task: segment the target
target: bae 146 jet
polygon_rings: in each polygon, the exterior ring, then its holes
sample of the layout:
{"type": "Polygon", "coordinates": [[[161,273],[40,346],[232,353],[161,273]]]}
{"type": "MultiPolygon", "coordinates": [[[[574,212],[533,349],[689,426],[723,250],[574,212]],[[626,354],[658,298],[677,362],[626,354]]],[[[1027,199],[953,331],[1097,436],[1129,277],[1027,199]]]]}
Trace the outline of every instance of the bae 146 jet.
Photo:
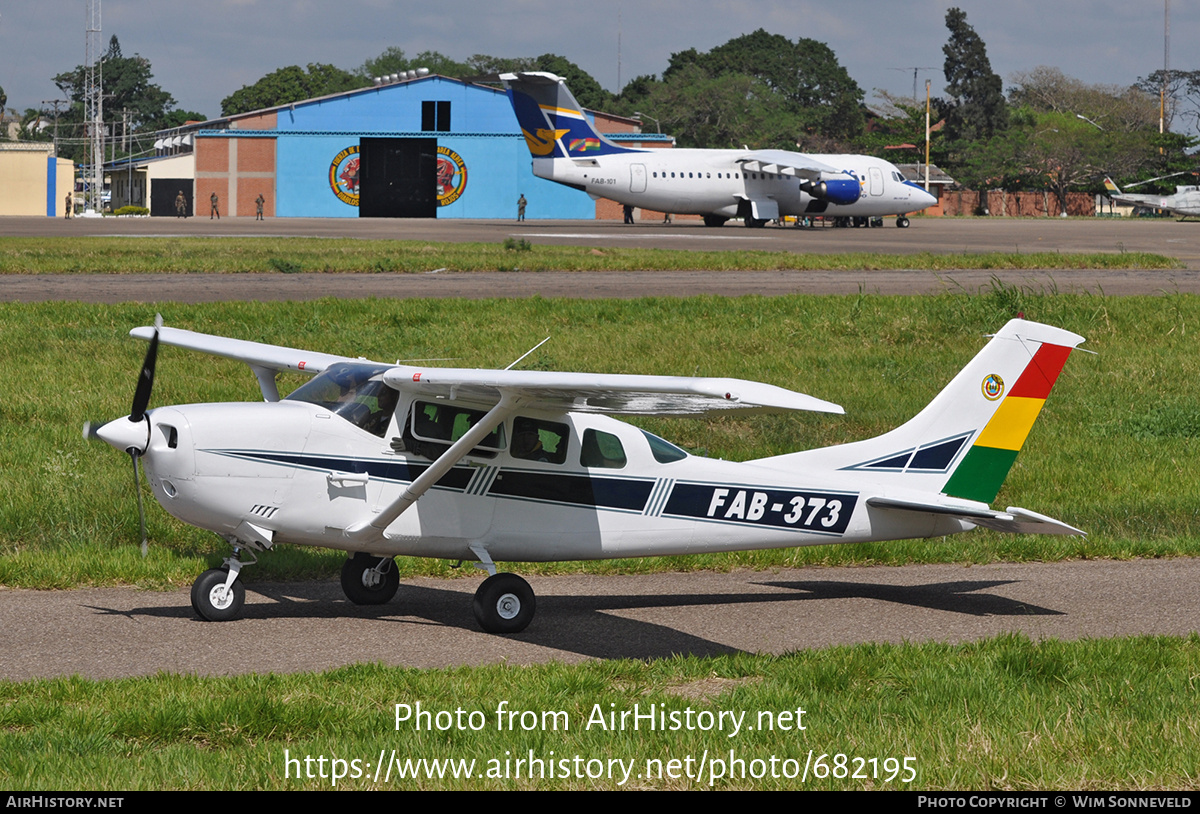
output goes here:
{"type": "Polygon", "coordinates": [[[781,150],[641,149],[619,146],[600,134],[559,76],[541,72],[500,74],[533,159],[533,174],[618,203],[666,213],[701,215],[707,226],[719,226],[738,216],[747,226],[758,227],[783,216],[835,218],[850,222],[880,222],[884,216],[896,216],[896,226],[908,227],[907,215],[935,204],[937,199],[922,187],[905,179],[896,166],[885,160],[862,155],[813,155],[781,150]]]}
{"type": "Polygon", "coordinates": [[[210,621],[234,619],[242,609],[244,556],[285,544],[328,547],[348,552],[340,582],[350,602],[369,605],[389,602],[398,590],[397,555],[472,561],[489,573],[474,596],[473,610],[482,629],[495,633],[519,633],[534,617],[535,595],[524,578],[497,570],[496,562],[591,560],[937,537],[982,526],[1007,533],[1082,534],[1072,526],[1026,509],[990,507],[1068,356],[1084,338],[1062,329],[1019,319],[1008,322],[922,412],[895,430],[867,440],[740,462],[698,456],[611,415],[700,416],[735,412],[844,411],[836,404],[773,385],[738,379],[541,371],[457,369],[382,363],[162,327],[136,328],[131,335],[150,341],[130,415],[84,431],[127,453],[145,468],[153,495],[169,515],[215,533],[234,548],[222,567],[201,573],[190,594],[196,615],[210,621]],[[244,362],[257,378],[264,402],[148,407],[160,343],[244,362]],[[275,380],[285,370],[313,377],[281,400],[275,380]]]}

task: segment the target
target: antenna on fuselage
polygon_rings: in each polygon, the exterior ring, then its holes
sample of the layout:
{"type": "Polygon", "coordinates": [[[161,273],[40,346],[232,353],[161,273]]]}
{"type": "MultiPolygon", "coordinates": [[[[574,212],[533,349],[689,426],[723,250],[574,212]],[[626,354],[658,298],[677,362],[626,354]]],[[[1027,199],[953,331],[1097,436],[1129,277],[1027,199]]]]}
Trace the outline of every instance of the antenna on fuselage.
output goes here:
{"type": "Polygon", "coordinates": [[[510,370],[539,348],[544,344],[549,341],[551,337],[548,336],[540,342],[504,369],[505,370],[510,370]]]}

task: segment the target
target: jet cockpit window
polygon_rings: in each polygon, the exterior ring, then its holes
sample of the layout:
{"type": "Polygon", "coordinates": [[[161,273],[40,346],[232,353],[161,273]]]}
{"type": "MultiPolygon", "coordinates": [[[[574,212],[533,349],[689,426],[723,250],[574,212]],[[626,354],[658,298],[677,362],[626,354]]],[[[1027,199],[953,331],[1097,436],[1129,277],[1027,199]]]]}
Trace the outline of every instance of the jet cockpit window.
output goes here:
{"type": "Polygon", "coordinates": [[[320,406],[379,438],[384,436],[398,401],[398,392],[382,382],[382,373],[388,370],[387,366],[347,363],[336,363],[288,395],[285,399],[304,402],[320,406]]]}

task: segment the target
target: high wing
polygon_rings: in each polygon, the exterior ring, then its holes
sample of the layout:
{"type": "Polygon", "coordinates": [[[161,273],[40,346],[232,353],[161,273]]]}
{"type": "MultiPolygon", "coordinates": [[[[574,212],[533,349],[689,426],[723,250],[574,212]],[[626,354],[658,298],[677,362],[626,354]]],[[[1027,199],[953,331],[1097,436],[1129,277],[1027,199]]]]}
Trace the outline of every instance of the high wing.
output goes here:
{"type": "MultiPolygon", "coordinates": [[[[278,401],[279,397],[275,381],[276,375],[282,371],[293,371],[315,376],[334,363],[356,361],[347,357],[223,337],[174,328],[164,327],[159,330],[159,343],[202,352],[245,363],[254,371],[266,401],[278,401]]],[[[138,327],[129,332],[133,337],[150,340],[154,333],[154,327],[138,327]]]]}
{"type": "Polygon", "coordinates": [[[840,414],[845,412],[839,405],[772,385],[740,379],[510,370],[480,370],[397,366],[384,373],[384,381],[396,389],[432,397],[461,398],[488,404],[498,404],[504,396],[517,399],[528,409],[634,415],[699,416],[730,411],[771,412],[797,410],[840,414]]]}
{"type": "Polygon", "coordinates": [[[363,541],[384,539],[386,528],[419,499],[492,430],[520,409],[630,414],[701,415],[732,410],[766,411],[801,410],[836,413],[844,412],[839,405],[763,383],[734,379],[615,374],[594,374],[545,371],[448,369],[397,366],[384,373],[384,382],[399,390],[425,396],[464,399],[490,405],[490,410],[393,500],[390,504],[344,530],[347,538],[363,541]]]}

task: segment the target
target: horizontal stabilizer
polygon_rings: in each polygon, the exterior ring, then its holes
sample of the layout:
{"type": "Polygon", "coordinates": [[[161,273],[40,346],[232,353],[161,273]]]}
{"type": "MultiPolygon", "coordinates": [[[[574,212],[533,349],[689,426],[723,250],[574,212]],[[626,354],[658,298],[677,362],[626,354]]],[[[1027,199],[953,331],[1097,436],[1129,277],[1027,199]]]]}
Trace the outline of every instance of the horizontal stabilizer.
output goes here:
{"type": "Polygon", "coordinates": [[[901,511],[940,515],[952,517],[1000,532],[1031,534],[1049,534],[1075,536],[1087,536],[1083,531],[1050,517],[1017,507],[1009,507],[1003,512],[991,510],[949,506],[942,504],[874,497],[867,500],[868,506],[901,511]]]}
{"type": "Polygon", "coordinates": [[[403,366],[393,368],[384,375],[385,382],[396,389],[425,396],[465,399],[483,403],[497,403],[504,394],[518,398],[525,407],[534,409],[632,415],[701,415],[732,410],[770,412],[797,410],[842,414],[844,410],[836,404],[772,385],[738,379],[543,371],[418,368],[403,366]]]}

